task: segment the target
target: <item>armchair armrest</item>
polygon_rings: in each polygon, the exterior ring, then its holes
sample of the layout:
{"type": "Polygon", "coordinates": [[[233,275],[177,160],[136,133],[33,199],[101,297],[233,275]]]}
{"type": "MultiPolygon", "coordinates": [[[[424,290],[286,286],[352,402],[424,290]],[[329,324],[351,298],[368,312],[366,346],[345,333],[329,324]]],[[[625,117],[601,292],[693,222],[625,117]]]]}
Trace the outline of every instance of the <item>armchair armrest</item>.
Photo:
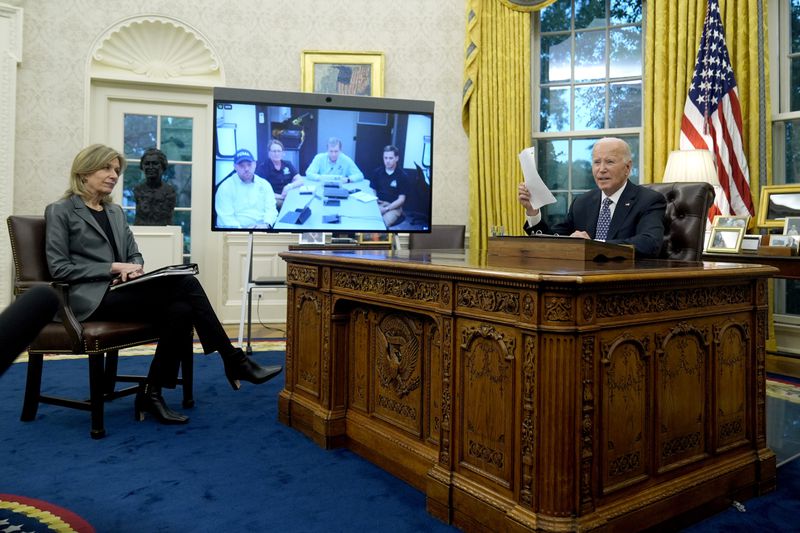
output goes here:
{"type": "Polygon", "coordinates": [[[83,327],[74,314],[69,303],[69,284],[62,282],[52,282],[51,286],[57,291],[61,305],[58,313],[62,323],[69,335],[73,351],[80,354],[85,349],[83,337],[83,327]]]}

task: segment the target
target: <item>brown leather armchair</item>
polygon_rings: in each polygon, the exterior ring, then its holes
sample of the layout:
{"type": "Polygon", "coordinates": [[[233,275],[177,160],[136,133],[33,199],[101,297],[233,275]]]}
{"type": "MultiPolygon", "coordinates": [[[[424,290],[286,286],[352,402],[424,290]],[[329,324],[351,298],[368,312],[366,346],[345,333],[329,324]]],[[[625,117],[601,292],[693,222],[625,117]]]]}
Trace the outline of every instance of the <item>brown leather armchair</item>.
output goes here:
{"type": "MultiPolygon", "coordinates": [[[[51,285],[58,290],[61,301],[59,313],[60,322],[49,322],[28,347],[28,366],[25,395],[21,420],[34,421],[40,403],[91,411],[91,437],[97,439],[105,436],[103,407],[105,402],[136,393],[146,376],[118,375],[118,350],[128,347],[157,342],[158,336],[154,328],[148,323],[93,321],[78,322],[69,305],[67,284],[54,282],[49,273],[45,255],[45,218],[40,216],[11,216],[7,220],[15,269],[14,291],[17,295],[35,286],[51,285]],[[89,400],[81,400],[41,394],[44,354],[86,354],[89,362],[89,400]],[[137,384],[117,390],[117,382],[137,384]]],[[[191,407],[194,403],[192,390],[193,362],[191,355],[181,361],[181,378],[184,407],[191,407]]]]}
{"type": "Polygon", "coordinates": [[[413,233],[409,234],[408,249],[463,249],[465,241],[465,225],[431,225],[431,233],[413,233]]]}
{"type": "Polygon", "coordinates": [[[685,261],[700,261],[702,256],[705,230],[708,219],[708,211],[714,201],[715,194],[714,189],[710,184],[703,182],[676,182],[649,184],[643,185],[659,192],[667,199],[667,205],[664,221],[665,233],[660,258],[685,261]]]}

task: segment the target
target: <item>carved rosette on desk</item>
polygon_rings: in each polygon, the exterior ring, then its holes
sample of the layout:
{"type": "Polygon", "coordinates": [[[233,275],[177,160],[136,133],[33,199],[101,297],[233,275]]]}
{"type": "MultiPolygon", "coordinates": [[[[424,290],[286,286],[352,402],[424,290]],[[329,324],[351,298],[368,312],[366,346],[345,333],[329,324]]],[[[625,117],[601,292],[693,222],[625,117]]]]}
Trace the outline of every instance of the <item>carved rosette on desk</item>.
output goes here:
{"type": "Polygon", "coordinates": [[[775,457],[765,444],[764,348],[769,267],[694,267],[580,266],[512,275],[492,268],[391,260],[340,260],[335,254],[288,253],[289,300],[286,385],[279,398],[279,418],[326,447],[346,445],[426,492],[429,513],[466,529],[551,531],[648,528],[709,501],[774,487],[775,457]]]}

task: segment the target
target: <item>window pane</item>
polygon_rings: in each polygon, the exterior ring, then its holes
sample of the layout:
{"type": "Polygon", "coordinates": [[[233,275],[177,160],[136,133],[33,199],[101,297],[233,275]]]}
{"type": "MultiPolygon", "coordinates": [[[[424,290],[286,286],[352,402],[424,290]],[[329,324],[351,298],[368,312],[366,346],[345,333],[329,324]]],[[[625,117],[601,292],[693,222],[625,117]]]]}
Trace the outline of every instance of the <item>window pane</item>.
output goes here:
{"type": "Polygon", "coordinates": [[[609,68],[609,77],[613,78],[642,76],[642,50],[641,27],[628,27],[610,31],[610,39],[611,45],[610,54],[613,59],[610,63],[609,68]]]}
{"type": "Polygon", "coordinates": [[[596,27],[602,27],[607,24],[605,8],[606,4],[605,0],[575,0],[575,7],[576,11],[575,18],[575,30],[596,27]]]}
{"type": "Polygon", "coordinates": [[[601,129],[605,127],[606,91],[606,87],[603,83],[598,85],[580,86],[575,88],[575,107],[574,130],[584,130],[601,129]]]}
{"type": "Polygon", "coordinates": [[[145,181],[142,170],[139,167],[139,159],[129,161],[129,164],[124,173],[123,180],[123,188],[122,207],[135,207],[135,203],[133,190],[136,186],[145,181]]]}
{"type": "Polygon", "coordinates": [[[641,110],[642,95],[641,82],[637,81],[628,83],[617,83],[609,85],[609,122],[608,127],[612,128],[633,127],[637,127],[641,125],[642,108],[641,110]]]}
{"type": "Polygon", "coordinates": [[[597,139],[581,139],[573,141],[572,152],[572,190],[581,189],[588,190],[596,187],[592,174],[591,155],[592,149],[597,139]]]}
{"type": "Polygon", "coordinates": [[[785,146],[784,151],[786,159],[785,164],[785,183],[789,184],[794,183],[800,183],[800,119],[785,121],[783,125],[785,129],[785,137],[784,141],[776,140],[779,142],[785,142],[785,146]]]}
{"type": "Polygon", "coordinates": [[[179,117],[163,116],[161,119],[161,149],[167,156],[168,160],[181,161],[191,161],[192,147],[192,119],[179,117]]]}
{"type": "Polygon", "coordinates": [[[541,88],[540,115],[540,130],[544,132],[547,131],[565,131],[570,129],[570,91],[568,87],[560,88],[541,88]]]}
{"type": "Polygon", "coordinates": [[[611,0],[610,15],[611,13],[611,24],[641,23],[642,15],[642,0],[611,0]]]}
{"type": "Polygon", "coordinates": [[[153,115],[147,115],[125,114],[124,119],[124,154],[127,159],[138,161],[141,157],[146,149],[156,146],[157,138],[157,118],[153,115]]]}
{"type": "Polygon", "coordinates": [[[545,83],[557,81],[562,81],[571,79],[571,40],[569,34],[560,34],[543,37],[541,41],[541,82],[545,83]]]}
{"type": "Polygon", "coordinates": [[[629,144],[632,154],[632,169],[629,178],[634,183],[640,183],[639,174],[639,135],[632,135],[628,136],[619,136],[629,144]]]}
{"type": "Polygon", "coordinates": [[[800,52],[800,0],[791,0],[791,53],[800,52]]]}
{"type": "Polygon", "coordinates": [[[800,58],[791,58],[791,80],[789,89],[790,93],[790,111],[795,111],[800,110],[800,58]]]}
{"type": "Polygon", "coordinates": [[[563,221],[566,217],[569,203],[569,194],[566,192],[555,192],[554,195],[556,199],[555,203],[542,207],[542,218],[550,226],[563,221]]]}
{"type": "Polygon", "coordinates": [[[552,140],[544,140],[539,142],[538,149],[538,167],[540,175],[547,186],[551,191],[558,189],[568,189],[569,185],[568,180],[568,141],[564,140],[550,141],[552,140]]]}
{"type": "Polygon", "coordinates": [[[576,34],[575,58],[575,70],[574,77],[575,81],[586,81],[602,79],[606,79],[606,61],[605,57],[606,45],[606,41],[605,32],[599,31],[591,31],[587,32],[581,32],[576,34]]]}
{"type": "Polygon", "coordinates": [[[192,171],[192,165],[187,165],[173,164],[169,166],[164,178],[166,182],[171,184],[175,188],[177,197],[176,202],[176,207],[191,207],[192,171]]]}
{"type": "Polygon", "coordinates": [[[542,32],[563,31],[571,29],[571,19],[572,13],[571,0],[559,0],[541,11],[541,22],[540,27],[542,32]]]}

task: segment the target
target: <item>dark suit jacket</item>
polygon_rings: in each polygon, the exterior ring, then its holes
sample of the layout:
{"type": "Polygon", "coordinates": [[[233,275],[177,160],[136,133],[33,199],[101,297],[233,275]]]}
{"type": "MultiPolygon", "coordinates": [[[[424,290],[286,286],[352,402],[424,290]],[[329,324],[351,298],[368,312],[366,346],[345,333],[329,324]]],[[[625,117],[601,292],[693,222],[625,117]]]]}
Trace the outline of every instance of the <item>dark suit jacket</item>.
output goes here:
{"type": "MultiPolygon", "coordinates": [[[[46,256],[50,273],[55,280],[70,282],[70,304],[78,320],[84,320],[98,307],[111,281],[111,263],[115,261],[115,255],[108,238],[80,197],[74,195],[48,205],[45,211],[46,231],[46,256]]],[[[105,204],[104,208],[108,216],[117,248],[117,255],[122,262],[144,264],[143,260],[121,207],[115,204],[105,204]]]]}
{"type": "MultiPolygon", "coordinates": [[[[662,194],[628,181],[613,214],[606,242],[633,245],[638,256],[647,257],[657,257],[661,250],[664,231],[664,218],[666,206],[666,199],[662,194]]],[[[573,202],[564,221],[551,227],[543,221],[533,227],[525,223],[524,230],[529,234],[539,231],[545,234],[569,235],[577,230],[585,231],[594,239],[602,194],[599,189],[594,189],[577,197],[573,202]]]]}

